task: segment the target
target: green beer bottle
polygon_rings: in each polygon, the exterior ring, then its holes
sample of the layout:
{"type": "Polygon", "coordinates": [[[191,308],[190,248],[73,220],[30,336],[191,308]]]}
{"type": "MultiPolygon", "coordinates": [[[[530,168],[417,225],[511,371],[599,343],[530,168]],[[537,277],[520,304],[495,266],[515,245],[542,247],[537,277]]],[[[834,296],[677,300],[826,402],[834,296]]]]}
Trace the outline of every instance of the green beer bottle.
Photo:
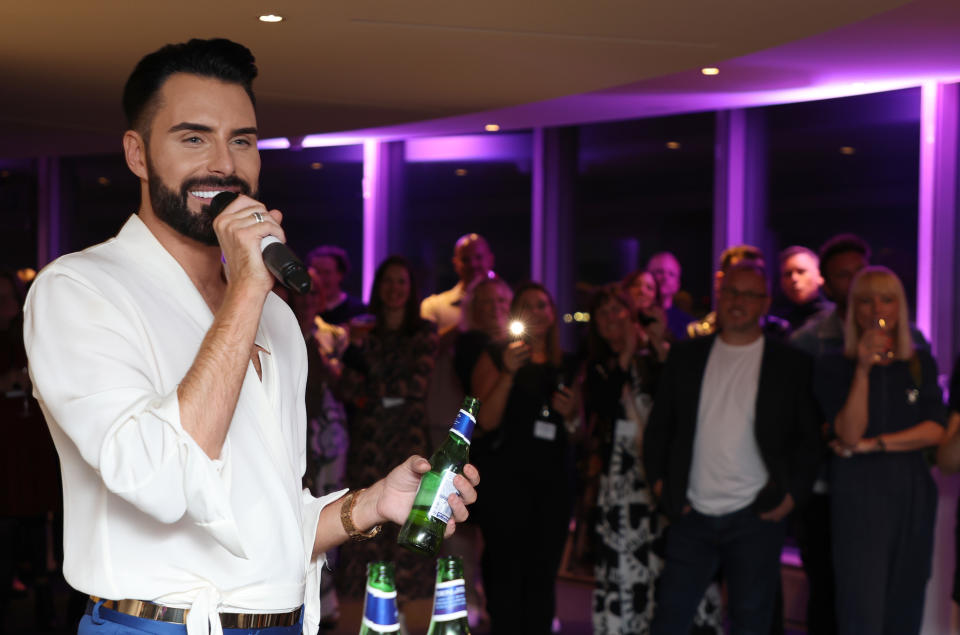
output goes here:
{"type": "Polygon", "coordinates": [[[378,561],[369,563],[367,567],[367,582],[363,616],[359,635],[374,635],[399,632],[400,627],[396,599],[397,595],[394,578],[395,572],[394,563],[378,561]]]}
{"type": "Polygon", "coordinates": [[[413,551],[433,557],[438,551],[444,535],[446,525],[453,513],[446,499],[456,491],[453,482],[454,476],[460,473],[468,460],[470,443],[480,403],[476,398],[467,395],[445,441],[430,458],[431,470],[422,477],[412,510],[400,532],[398,539],[399,544],[413,551]]]}
{"type": "Polygon", "coordinates": [[[438,558],[433,613],[427,635],[470,635],[466,601],[462,559],[456,556],[438,558]]]}

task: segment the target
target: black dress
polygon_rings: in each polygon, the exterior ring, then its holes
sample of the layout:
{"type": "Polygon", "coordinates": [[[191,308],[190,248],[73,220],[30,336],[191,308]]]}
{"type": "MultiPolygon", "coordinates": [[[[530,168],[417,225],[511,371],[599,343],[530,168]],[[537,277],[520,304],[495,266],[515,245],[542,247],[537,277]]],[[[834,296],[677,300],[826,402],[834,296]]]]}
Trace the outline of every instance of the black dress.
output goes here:
{"type": "MultiPolygon", "coordinates": [[[[907,452],[869,453],[846,458],[832,456],[830,488],[838,629],[839,634],[876,633],[907,635],[921,631],[925,587],[931,571],[937,491],[922,450],[907,452]]],[[[945,412],[933,357],[919,350],[911,361],[895,361],[887,366],[874,366],[869,373],[868,422],[864,437],[869,438],[906,429],[925,421],[944,422],[945,412]]],[[[815,391],[827,421],[833,421],[847,400],[854,372],[854,361],[837,355],[820,360],[815,375],[815,391]]]]}
{"type": "MultiPolygon", "coordinates": [[[[960,501],[958,501],[957,512],[957,520],[955,530],[955,559],[956,557],[952,594],[953,601],[960,604],[960,501]]],[[[960,357],[958,357],[955,363],[952,371],[949,389],[949,396],[948,411],[960,413],[960,357]]]]}
{"type": "Polygon", "coordinates": [[[499,428],[484,438],[481,459],[483,508],[479,519],[485,543],[481,566],[493,634],[512,634],[549,635],[555,613],[555,582],[567,533],[573,498],[573,468],[567,431],[561,418],[551,413],[543,417],[543,409],[555,391],[561,376],[560,369],[552,364],[527,364],[516,373],[499,428]]]}

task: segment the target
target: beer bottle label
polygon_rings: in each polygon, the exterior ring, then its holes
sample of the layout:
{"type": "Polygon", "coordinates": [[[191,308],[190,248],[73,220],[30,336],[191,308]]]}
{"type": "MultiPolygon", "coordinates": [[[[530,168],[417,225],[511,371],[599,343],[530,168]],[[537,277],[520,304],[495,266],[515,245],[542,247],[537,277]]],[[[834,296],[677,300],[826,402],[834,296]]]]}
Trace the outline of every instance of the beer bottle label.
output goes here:
{"type": "Polygon", "coordinates": [[[452,515],[452,510],[447,500],[450,495],[458,492],[452,482],[457,473],[450,469],[446,469],[442,474],[437,491],[428,513],[429,518],[446,523],[449,521],[452,515]]]}
{"type": "Polygon", "coordinates": [[[459,436],[468,444],[470,443],[476,420],[471,414],[461,409],[458,414],[452,426],[451,431],[459,436]]]}
{"type": "Polygon", "coordinates": [[[465,581],[460,579],[443,582],[438,582],[436,586],[433,614],[433,622],[444,622],[467,617],[467,607],[465,593],[465,581]]]}
{"type": "Polygon", "coordinates": [[[366,599],[362,624],[370,629],[380,632],[394,632],[399,631],[399,621],[396,603],[397,591],[383,591],[367,585],[366,590],[366,599]]]}

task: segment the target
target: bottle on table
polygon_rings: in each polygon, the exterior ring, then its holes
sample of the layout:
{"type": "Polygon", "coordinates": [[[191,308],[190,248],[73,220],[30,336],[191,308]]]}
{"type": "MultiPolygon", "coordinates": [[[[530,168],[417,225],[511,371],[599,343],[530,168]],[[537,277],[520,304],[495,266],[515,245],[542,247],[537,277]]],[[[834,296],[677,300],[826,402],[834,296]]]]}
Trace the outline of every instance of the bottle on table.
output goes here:
{"type": "Polygon", "coordinates": [[[453,476],[460,473],[468,460],[471,438],[480,404],[476,397],[466,396],[447,438],[430,458],[431,470],[422,477],[413,507],[398,536],[398,543],[410,550],[433,557],[437,554],[448,522],[453,513],[447,499],[457,491],[453,484],[453,476]]]}
{"type": "Polygon", "coordinates": [[[470,635],[465,590],[465,584],[462,559],[456,556],[438,558],[433,613],[427,635],[470,635]]]}
{"type": "Polygon", "coordinates": [[[376,635],[390,633],[397,633],[400,629],[398,612],[396,603],[395,568],[392,562],[377,561],[369,563],[367,567],[367,581],[363,615],[359,635],[376,635]]]}

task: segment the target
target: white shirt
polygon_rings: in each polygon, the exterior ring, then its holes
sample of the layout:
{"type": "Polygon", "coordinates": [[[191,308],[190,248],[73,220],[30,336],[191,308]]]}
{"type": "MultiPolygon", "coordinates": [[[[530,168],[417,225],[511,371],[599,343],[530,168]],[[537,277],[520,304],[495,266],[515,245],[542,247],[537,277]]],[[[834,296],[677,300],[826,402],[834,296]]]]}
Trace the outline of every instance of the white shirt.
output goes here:
{"type": "Polygon", "coordinates": [[[421,302],[421,317],[436,322],[438,332],[442,334],[448,330],[458,325],[461,317],[461,309],[460,304],[465,294],[465,287],[461,281],[454,287],[444,292],[429,296],[421,302]]]}
{"type": "Polygon", "coordinates": [[[262,382],[250,363],[220,458],[212,461],[181,426],[177,390],[214,318],[186,273],[135,214],[115,238],[84,251],[62,257],[44,269],[33,284],[25,306],[25,342],[34,389],[60,456],[65,504],[64,574],[71,586],[88,594],[111,599],[142,599],[191,610],[186,628],[191,635],[221,632],[217,612],[285,612],[305,604],[304,633],[316,633],[319,616],[319,576],[324,557],[310,561],[320,509],[343,493],[315,499],[300,487],[305,467],[305,411],[306,351],[296,318],[280,299],[269,293],[255,340],[267,353],[261,353],[262,382]]]}
{"type": "Polygon", "coordinates": [[[711,515],[723,515],[742,509],[751,503],[768,480],[768,473],[761,456],[756,440],[754,426],[757,394],[764,343],[763,336],[748,345],[734,346],[726,343],[718,336],[711,349],[701,387],[690,475],[687,494],[692,507],[701,513],[711,515]]]}

